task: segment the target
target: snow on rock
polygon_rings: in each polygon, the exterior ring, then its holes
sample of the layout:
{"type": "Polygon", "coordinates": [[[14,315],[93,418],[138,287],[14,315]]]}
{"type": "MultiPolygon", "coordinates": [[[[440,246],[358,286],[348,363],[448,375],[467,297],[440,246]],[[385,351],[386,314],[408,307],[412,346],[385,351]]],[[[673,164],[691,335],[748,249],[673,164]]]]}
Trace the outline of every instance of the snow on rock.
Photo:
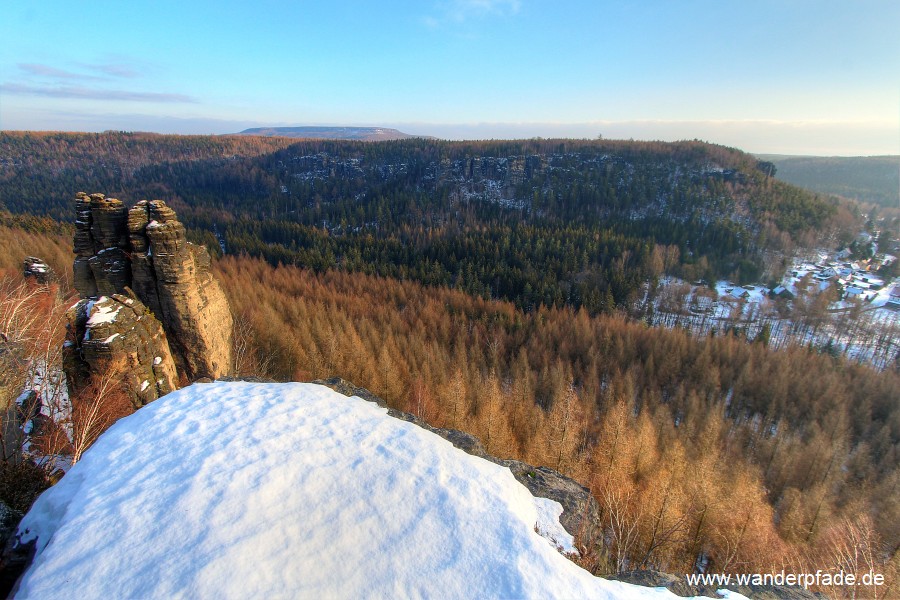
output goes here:
{"type": "Polygon", "coordinates": [[[455,449],[449,442],[419,427],[388,416],[385,409],[357,398],[348,398],[320,385],[235,383],[197,384],[170,394],[114,424],[55,487],[43,493],[19,527],[24,540],[37,539],[37,553],[20,586],[17,598],[296,598],[429,597],[452,598],[676,598],[666,589],[640,587],[593,577],[562,556],[535,529],[541,530],[564,548],[572,544],[558,522],[560,505],[548,500],[535,500],[507,469],[455,449]]]}
{"type": "Polygon", "coordinates": [[[102,296],[94,303],[90,303],[87,308],[86,314],[90,315],[89,319],[87,322],[87,327],[90,328],[101,324],[114,322],[119,312],[120,307],[115,307],[109,303],[105,303],[106,297],[102,296]],[[92,309],[96,304],[97,310],[92,312],[92,309]]]}
{"type": "Polygon", "coordinates": [[[560,503],[550,499],[534,497],[537,514],[536,530],[539,534],[550,542],[558,550],[566,554],[579,554],[574,542],[573,536],[567,532],[560,522],[560,517],[563,511],[563,507],[560,503]]]}
{"type": "Polygon", "coordinates": [[[102,373],[115,364],[121,369],[128,398],[136,408],[153,401],[177,387],[178,376],[172,354],[162,325],[155,319],[145,319],[148,308],[139,301],[116,293],[93,301],[84,299],[68,312],[67,340],[70,344],[64,351],[68,378],[76,391],[87,384],[84,374],[89,372],[102,373]],[[143,381],[155,381],[162,378],[167,384],[161,386],[141,386],[143,381]],[[157,357],[162,357],[161,362],[154,362],[157,357]]]}
{"type": "Polygon", "coordinates": [[[33,256],[27,256],[23,262],[23,274],[26,279],[33,278],[39,284],[45,285],[51,282],[54,276],[51,268],[41,259],[33,256]]]}

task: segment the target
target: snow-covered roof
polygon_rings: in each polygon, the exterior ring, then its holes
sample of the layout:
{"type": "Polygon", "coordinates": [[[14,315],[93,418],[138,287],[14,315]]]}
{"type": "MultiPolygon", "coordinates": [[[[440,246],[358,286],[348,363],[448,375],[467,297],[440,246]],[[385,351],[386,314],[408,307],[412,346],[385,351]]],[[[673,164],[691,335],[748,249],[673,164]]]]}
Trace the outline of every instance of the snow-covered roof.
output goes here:
{"type": "Polygon", "coordinates": [[[319,385],[231,383],[196,384],[166,396],[113,425],[60,482],[40,497],[19,528],[37,541],[37,554],[19,589],[19,596],[37,598],[377,598],[408,597],[461,598],[677,598],[669,592],[595,578],[561,555],[554,546],[571,542],[557,520],[562,508],[555,501],[534,499],[508,469],[457,450],[448,441],[410,423],[393,418],[375,404],[343,396],[319,385]]]}

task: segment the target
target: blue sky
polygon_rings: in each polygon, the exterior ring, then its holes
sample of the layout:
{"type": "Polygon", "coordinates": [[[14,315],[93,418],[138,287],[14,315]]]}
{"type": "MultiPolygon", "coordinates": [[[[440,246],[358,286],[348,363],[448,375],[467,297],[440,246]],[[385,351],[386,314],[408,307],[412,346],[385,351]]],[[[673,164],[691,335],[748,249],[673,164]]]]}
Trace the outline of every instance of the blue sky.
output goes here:
{"type": "Polygon", "coordinates": [[[900,154],[900,2],[893,0],[820,0],[614,1],[486,0],[230,2],[179,1],[77,2],[3,0],[0,18],[0,129],[96,131],[114,129],[186,133],[227,133],[258,125],[372,125],[452,139],[551,136],[651,139],[702,139],[755,152],[840,155],[900,154]]]}

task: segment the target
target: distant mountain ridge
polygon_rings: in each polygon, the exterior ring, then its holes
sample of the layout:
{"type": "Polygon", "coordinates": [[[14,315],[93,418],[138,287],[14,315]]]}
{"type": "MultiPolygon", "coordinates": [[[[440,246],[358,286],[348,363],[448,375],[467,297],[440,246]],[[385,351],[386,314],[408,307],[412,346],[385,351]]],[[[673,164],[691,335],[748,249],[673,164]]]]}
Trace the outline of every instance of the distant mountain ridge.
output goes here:
{"type": "Polygon", "coordinates": [[[110,195],[164,200],[178,212],[183,224],[214,251],[263,257],[273,264],[299,264],[321,271],[337,268],[454,287],[477,296],[510,299],[524,309],[569,304],[595,313],[628,304],[646,280],[669,266],[690,280],[724,278],[747,284],[759,280],[773,262],[763,257],[765,252],[790,252],[800,243],[834,246],[851,241],[861,225],[840,203],[773,179],[756,158],[732,149],[698,142],[658,143],[605,140],[529,140],[453,142],[417,138],[378,144],[357,140],[324,140],[255,136],[164,136],[133,134],[2,133],[0,137],[0,206],[12,212],[52,215],[67,220],[71,210],[70,189],[107,190],[110,195]]]}
{"type": "Polygon", "coordinates": [[[341,127],[319,126],[298,126],[296,127],[267,127],[251,128],[241,131],[236,135],[251,135],[269,137],[280,137],[314,139],[338,139],[372,141],[383,141],[416,138],[434,139],[429,136],[419,136],[405,133],[396,129],[380,127],[341,127]]]}
{"type": "Polygon", "coordinates": [[[819,193],[832,194],[864,202],[871,202],[885,206],[897,207],[900,196],[900,156],[828,157],[776,155],[767,155],[759,154],[759,159],[772,162],[777,169],[776,177],[781,180],[819,193]]]}

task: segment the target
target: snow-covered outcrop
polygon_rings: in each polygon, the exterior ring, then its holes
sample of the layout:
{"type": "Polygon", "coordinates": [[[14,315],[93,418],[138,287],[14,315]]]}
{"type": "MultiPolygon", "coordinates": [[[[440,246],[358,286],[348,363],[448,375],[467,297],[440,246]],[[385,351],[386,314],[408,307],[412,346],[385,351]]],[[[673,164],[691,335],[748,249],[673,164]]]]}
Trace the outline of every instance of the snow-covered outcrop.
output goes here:
{"type": "Polygon", "coordinates": [[[509,469],[518,481],[526,487],[535,497],[549,499],[562,506],[562,513],[558,518],[568,535],[585,539],[594,539],[599,533],[600,526],[599,506],[588,488],[550,468],[534,466],[517,460],[500,458],[490,455],[476,436],[459,430],[432,427],[422,419],[412,414],[389,408],[386,402],[369,391],[340,378],[325,379],[312,382],[325,385],[346,396],[355,396],[374,403],[388,410],[389,415],[415,424],[450,441],[455,447],[467,453],[490,461],[509,469]]]}
{"type": "Polygon", "coordinates": [[[385,408],[358,398],[348,398],[318,384],[219,383],[190,385],[147,406],[112,426],[55,487],[43,493],[19,527],[23,540],[36,540],[36,559],[19,584],[17,597],[218,598],[372,597],[509,598],[676,598],[670,592],[595,578],[562,556],[555,548],[569,537],[557,520],[562,508],[557,502],[534,498],[507,468],[459,450],[448,441],[416,425],[390,416],[385,408]]]}
{"type": "Polygon", "coordinates": [[[56,276],[51,267],[38,257],[30,256],[26,256],[23,262],[23,275],[26,280],[33,279],[38,285],[45,285],[49,284],[55,280],[56,276]]]}

